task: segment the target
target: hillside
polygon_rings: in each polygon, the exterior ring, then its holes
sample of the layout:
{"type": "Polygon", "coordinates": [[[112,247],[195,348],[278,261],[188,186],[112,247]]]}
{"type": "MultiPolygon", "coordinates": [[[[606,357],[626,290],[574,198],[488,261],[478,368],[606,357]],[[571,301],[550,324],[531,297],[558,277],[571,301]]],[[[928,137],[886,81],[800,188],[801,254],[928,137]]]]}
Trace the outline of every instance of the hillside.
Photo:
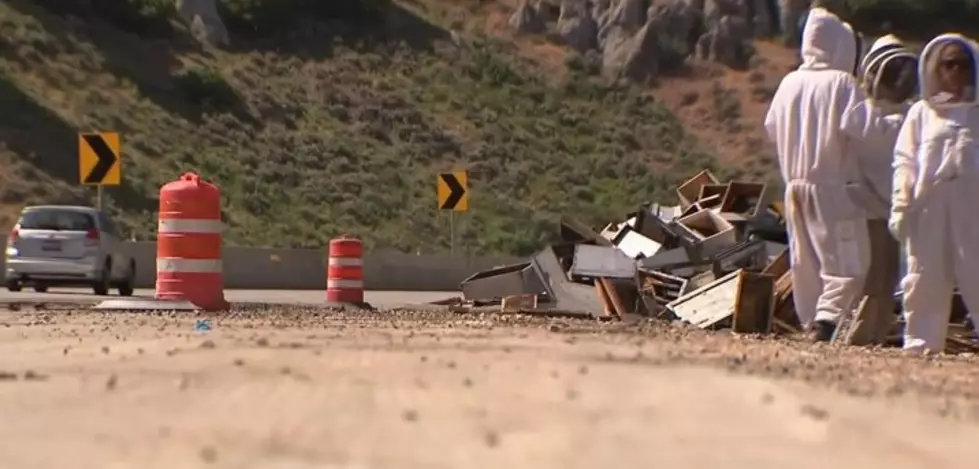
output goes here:
{"type": "Polygon", "coordinates": [[[156,192],[161,184],[188,170],[198,171],[224,189],[228,243],[285,246],[321,246],[340,232],[353,232],[376,246],[429,250],[447,247],[449,236],[447,218],[434,212],[434,174],[463,166],[471,171],[472,211],[457,217],[461,243],[475,252],[529,252],[553,232],[558,214],[575,213],[596,222],[670,189],[675,177],[713,161],[668,111],[637,90],[575,75],[554,78],[533,63],[519,58],[515,43],[474,34],[457,46],[441,24],[463,16],[477,2],[437,10],[426,4],[392,6],[382,30],[332,40],[329,33],[312,28],[273,38],[237,39],[234,50],[202,50],[180,31],[135,35],[98,16],[61,17],[29,0],[0,2],[0,28],[3,32],[0,87],[0,159],[5,180],[0,198],[10,213],[23,203],[91,201],[93,190],[77,187],[76,129],[116,129],[124,134],[124,186],[106,190],[108,201],[124,225],[142,238],[153,235],[156,192]],[[670,174],[657,173],[655,167],[670,168],[670,174]]]}
{"type": "Polygon", "coordinates": [[[111,2],[112,10],[100,9],[108,0],[1,0],[0,13],[0,225],[8,227],[22,204],[94,201],[94,190],[77,186],[76,131],[119,130],[124,136],[124,186],[105,190],[109,208],[138,239],[153,238],[157,195],[160,185],[187,171],[197,171],[222,187],[228,244],[319,247],[340,233],[355,233],[372,246],[426,252],[448,249],[448,217],[435,212],[435,174],[466,167],[471,175],[471,212],[455,216],[460,245],[469,252],[526,254],[554,235],[558,218],[568,213],[598,225],[645,200],[672,201],[674,183],[704,166],[739,177],[769,177],[773,162],[757,126],[771,90],[796,59],[793,51],[774,42],[756,41],[749,67],[738,69],[688,60],[683,75],[664,76],[646,87],[603,78],[589,56],[576,53],[545,36],[515,34],[506,23],[519,4],[502,0],[425,0],[341,2],[226,0],[221,9],[231,33],[231,47],[201,47],[174,13],[171,0],[130,0],[111,2]],[[306,10],[268,7],[277,4],[306,5],[306,10]]]}

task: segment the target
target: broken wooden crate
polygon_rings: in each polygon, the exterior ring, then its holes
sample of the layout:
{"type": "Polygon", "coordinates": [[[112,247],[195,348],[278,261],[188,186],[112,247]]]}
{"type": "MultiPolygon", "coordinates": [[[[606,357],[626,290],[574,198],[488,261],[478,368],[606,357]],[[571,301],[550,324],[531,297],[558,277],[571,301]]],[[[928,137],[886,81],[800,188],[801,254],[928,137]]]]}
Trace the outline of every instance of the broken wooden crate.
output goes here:
{"type": "Polygon", "coordinates": [[[676,192],[682,208],[686,208],[696,202],[700,195],[702,186],[709,185],[716,185],[721,183],[710,170],[705,169],[680,185],[676,190],[676,192]]]}
{"type": "Polygon", "coordinates": [[[699,328],[708,329],[729,327],[736,332],[745,333],[767,333],[771,331],[773,303],[774,280],[771,276],[742,269],[731,273],[705,286],[691,292],[669,303],[666,307],[678,318],[699,328]]]}

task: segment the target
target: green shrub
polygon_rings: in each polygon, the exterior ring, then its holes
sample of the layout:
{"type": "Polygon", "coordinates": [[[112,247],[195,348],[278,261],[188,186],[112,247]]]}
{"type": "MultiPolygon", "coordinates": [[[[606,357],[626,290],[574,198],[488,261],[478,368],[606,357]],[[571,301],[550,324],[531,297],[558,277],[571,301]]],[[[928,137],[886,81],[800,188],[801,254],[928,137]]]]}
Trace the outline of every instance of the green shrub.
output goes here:
{"type": "Polygon", "coordinates": [[[271,34],[288,30],[299,20],[321,20],[340,19],[348,21],[366,21],[374,18],[382,9],[390,4],[390,0],[222,0],[219,4],[222,16],[229,28],[252,33],[271,34]]]}
{"type": "Polygon", "coordinates": [[[509,62],[505,57],[491,50],[491,47],[484,44],[476,44],[473,51],[472,60],[466,67],[468,74],[472,79],[484,82],[491,85],[500,87],[506,85],[510,85],[519,86],[525,84],[525,79],[509,62]]]}
{"type": "Polygon", "coordinates": [[[573,72],[587,76],[593,76],[600,75],[602,70],[602,59],[600,54],[594,50],[590,50],[584,54],[575,52],[569,53],[565,60],[566,67],[573,72]]]}
{"type": "Polygon", "coordinates": [[[182,72],[177,78],[178,85],[189,101],[199,106],[220,111],[225,111],[236,107],[239,102],[239,97],[234,89],[216,69],[204,67],[195,67],[182,72]]]}
{"type": "Polygon", "coordinates": [[[732,92],[715,83],[712,89],[712,95],[715,117],[720,122],[729,122],[741,118],[741,104],[736,95],[732,92]]]}

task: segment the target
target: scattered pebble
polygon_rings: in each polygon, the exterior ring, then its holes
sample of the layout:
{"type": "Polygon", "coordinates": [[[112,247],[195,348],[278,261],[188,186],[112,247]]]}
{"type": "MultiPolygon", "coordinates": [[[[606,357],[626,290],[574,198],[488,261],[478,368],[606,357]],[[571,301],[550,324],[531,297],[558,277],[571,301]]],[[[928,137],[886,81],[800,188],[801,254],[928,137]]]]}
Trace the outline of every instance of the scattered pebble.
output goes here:
{"type": "Polygon", "coordinates": [[[269,345],[269,341],[267,338],[263,337],[256,340],[256,345],[260,347],[268,347],[269,345]]]}
{"type": "Polygon", "coordinates": [[[24,379],[28,381],[42,381],[47,380],[48,377],[33,370],[27,370],[24,374],[24,379]]]}
{"type": "Polygon", "coordinates": [[[206,340],[200,344],[200,348],[205,349],[215,349],[216,345],[214,341],[210,340],[206,340]]]}
{"type": "Polygon", "coordinates": [[[241,367],[245,365],[245,363],[243,359],[238,358],[233,361],[234,366],[241,367]]]}
{"type": "Polygon", "coordinates": [[[118,383],[118,379],[116,375],[112,374],[108,379],[105,384],[105,389],[111,391],[116,389],[118,383]]]}
{"type": "Polygon", "coordinates": [[[409,410],[404,411],[402,414],[402,419],[409,422],[413,422],[417,421],[419,416],[417,411],[409,409],[409,410]]]}
{"type": "Polygon", "coordinates": [[[493,448],[497,447],[500,443],[500,439],[499,435],[496,431],[490,430],[484,434],[484,441],[487,446],[493,448]]]}
{"type": "Polygon", "coordinates": [[[209,464],[215,463],[217,461],[218,457],[216,449],[210,446],[206,446],[201,449],[199,454],[202,461],[209,464]]]}
{"type": "Polygon", "coordinates": [[[825,420],[829,418],[829,412],[826,410],[809,404],[805,404],[800,409],[803,415],[821,421],[825,420]]]}
{"type": "Polygon", "coordinates": [[[14,381],[19,379],[18,373],[14,373],[5,371],[0,371],[0,381],[14,381]]]}
{"type": "Polygon", "coordinates": [[[107,346],[102,346],[101,348],[101,352],[104,354],[109,354],[110,352],[110,348],[107,346]]]}

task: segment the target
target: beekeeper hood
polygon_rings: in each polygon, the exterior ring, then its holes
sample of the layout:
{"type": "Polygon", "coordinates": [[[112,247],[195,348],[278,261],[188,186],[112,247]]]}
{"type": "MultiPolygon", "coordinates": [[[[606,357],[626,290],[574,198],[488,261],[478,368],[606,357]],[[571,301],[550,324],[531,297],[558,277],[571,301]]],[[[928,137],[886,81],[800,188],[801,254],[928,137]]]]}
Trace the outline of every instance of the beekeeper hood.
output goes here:
{"type": "Polygon", "coordinates": [[[861,46],[859,37],[850,25],[840,20],[836,15],[821,7],[814,7],[809,11],[803,30],[801,48],[801,56],[803,63],[799,70],[838,70],[856,75],[861,46]]]}
{"type": "Polygon", "coordinates": [[[911,94],[915,90],[913,81],[917,78],[916,74],[918,69],[917,57],[896,35],[888,35],[878,39],[874,42],[861,62],[860,71],[863,84],[869,95],[876,98],[882,85],[895,88],[907,88],[903,94],[911,94]],[[899,76],[886,76],[885,70],[889,70],[905,61],[910,61],[912,68],[898,70],[899,76]],[[889,81],[882,84],[882,79],[889,81]],[[904,75],[906,70],[908,75],[904,75]]]}
{"type": "Polygon", "coordinates": [[[927,100],[931,106],[938,108],[948,108],[967,107],[979,105],[979,97],[977,97],[977,88],[979,88],[979,73],[977,73],[977,63],[979,63],[979,50],[975,42],[959,34],[943,34],[930,41],[922,51],[918,72],[923,98],[927,100]],[[941,90],[940,73],[944,73],[943,67],[965,67],[957,71],[966,75],[968,81],[962,99],[954,100],[952,94],[941,90]],[[942,51],[945,45],[951,43],[960,44],[968,52],[964,63],[945,63],[942,57],[942,51]]]}

